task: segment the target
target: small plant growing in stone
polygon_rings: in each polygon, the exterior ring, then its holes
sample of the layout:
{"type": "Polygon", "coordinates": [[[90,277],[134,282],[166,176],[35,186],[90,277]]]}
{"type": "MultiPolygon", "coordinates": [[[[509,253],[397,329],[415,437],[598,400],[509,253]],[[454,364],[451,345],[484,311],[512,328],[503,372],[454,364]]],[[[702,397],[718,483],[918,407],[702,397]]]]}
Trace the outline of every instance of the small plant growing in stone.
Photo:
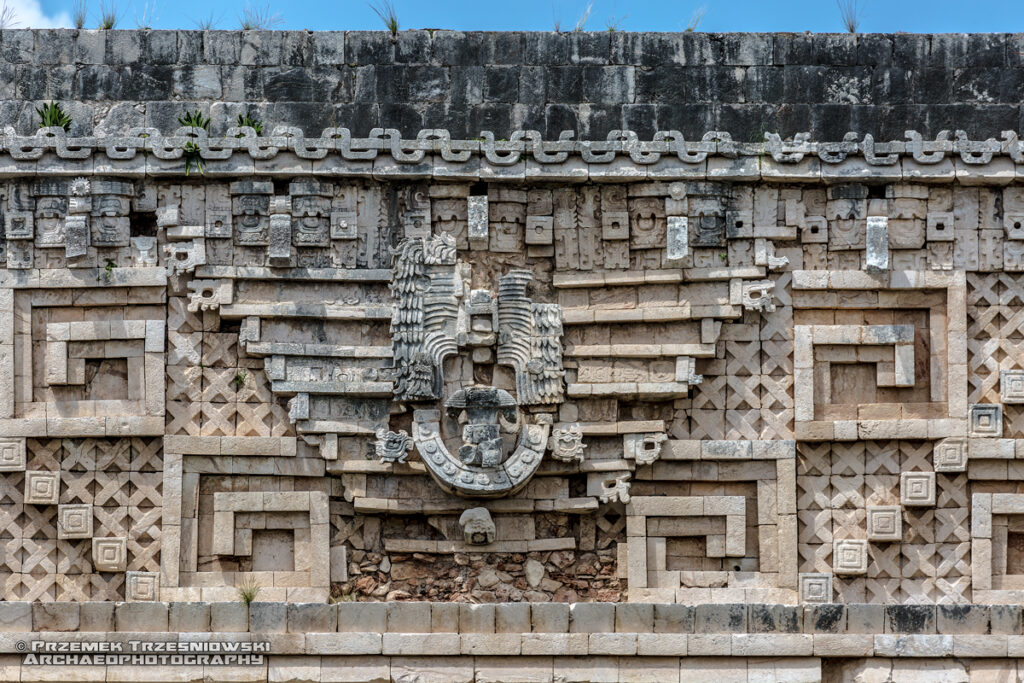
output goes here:
{"type": "MultiPolygon", "coordinates": [[[[201,176],[205,173],[199,146],[194,141],[190,140],[185,142],[182,148],[185,161],[185,175],[188,176],[193,168],[197,170],[201,176]]],[[[179,116],[177,120],[180,125],[185,127],[198,128],[208,131],[211,123],[211,119],[203,116],[202,112],[198,109],[194,111],[187,111],[183,116],[179,116]]]]}
{"type": "Polygon", "coordinates": [[[72,118],[68,115],[59,103],[52,101],[44,104],[36,110],[40,118],[40,128],[46,128],[57,127],[62,128],[66,131],[70,130],[72,122],[72,118]]]}
{"type": "Polygon", "coordinates": [[[261,587],[254,577],[247,577],[237,589],[240,602],[246,605],[250,604],[258,597],[261,587]]]}
{"type": "Polygon", "coordinates": [[[573,29],[574,32],[581,32],[585,30],[586,25],[588,22],[593,9],[593,2],[590,2],[581,14],[573,29]]]}
{"type": "Polygon", "coordinates": [[[79,30],[84,28],[87,18],[88,11],[85,0],[75,0],[72,10],[72,21],[75,28],[79,30]]]}
{"type": "Polygon", "coordinates": [[[270,30],[278,26],[283,23],[283,18],[277,13],[271,11],[269,5],[265,5],[257,7],[249,4],[247,4],[243,10],[242,14],[239,18],[239,26],[240,30],[270,30]]]}
{"type": "Polygon", "coordinates": [[[242,370],[235,374],[235,376],[233,381],[235,385],[236,391],[240,390],[244,386],[247,379],[247,375],[246,371],[242,370]]]}
{"type": "Polygon", "coordinates": [[[0,29],[12,29],[18,27],[17,15],[15,9],[4,0],[0,5],[0,29]]]}
{"type": "Polygon", "coordinates": [[[192,20],[198,30],[203,31],[208,31],[216,29],[220,22],[221,17],[215,17],[212,13],[208,16],[198,20],[192,20]]]}
{"type": "Polygon", "coordinates": [[[860,0],[836,0],[840,13],[843,24],[847,31],[852,34],[858,32],[863,8],[860,3],[860,0]]]}
{"type": "Polygon", "coordinates": [[[369,3],[370,8],[377,14],[393,37],[397,35],[400,25],[398,15],[392,0],[376,0],[378,1],[369,3]]]}
{"type": "Polygon", "coordinates": [[[684,29],[684,32],[692,32],[696,31],[703,19],[707,11],[707,7],[702,5],[694,9],[684,29]]]}
{"type": "Polygon", "coordinates": [[[140,30],[152,30],[152,27],[158,17],[155,14],[156,6],[151,4],[147,1],[143,6],[142,15],[136,14],[136,28],[140,30]]]}
{"type": "Polygon", "coordinates": [[[185,161],[185,175],[188,176],[193,167],[202,176],[205,172],[199,146],[192,140],[185,142],[182,148],[185,161]]]}
{"type": "Polygon", "coordinates": [[[187,111],[184,115],[177,118],[178,123],[182,126],[187,127],[202,128],[208,132],[211,124],[211,119],[203,116],[202,112],[198,109],[194,111],[187,111]]]}
{"type": "Polygon", "coordinates": [[[628,15],[624,15],[621,17],[610,17],[606,22],[606,27],[609,32],[615,32],[621,30],[621,26],[624,21],[628,18],[628,15]]]}
{"type": "Polygon", "coordinates": [[[99,23],[97,28],[100,30],[111,30],[116,28],[119,18],[119,14],[116,5],[108,5],[104,2],[100,2],[99,9],[99,23]]]}
{"type": "Polygon", "coordinates": [[[106,259],[103,277],[103,281],[109,283],[116,267],[116,263],[110,259],[106,259]]]}
{"type": "MultiPolygon", "coordinates": [[[[253,129],[258,137],[263,134],[263,122],[249,114],[239,114],[238,116],[237,123],[238,127],[249,127],[253,129]]],[[[238,137],[242,137],[240,134],[238,137]]]]}

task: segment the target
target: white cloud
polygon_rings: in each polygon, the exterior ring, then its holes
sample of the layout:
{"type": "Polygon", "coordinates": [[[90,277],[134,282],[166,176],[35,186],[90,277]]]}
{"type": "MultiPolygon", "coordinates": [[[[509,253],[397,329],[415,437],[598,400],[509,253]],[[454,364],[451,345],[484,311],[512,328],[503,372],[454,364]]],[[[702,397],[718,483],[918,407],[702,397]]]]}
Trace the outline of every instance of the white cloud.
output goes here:
{"type": "Polygon", "coordinates": [[[68,12],[62,12],[52,15],[47,15],[43,10],[38,0],[0,0],[0,8],[5,6],[11,8],[14,13],[15,28],[59,28],[71,26],[71,19],[68,12]]]}

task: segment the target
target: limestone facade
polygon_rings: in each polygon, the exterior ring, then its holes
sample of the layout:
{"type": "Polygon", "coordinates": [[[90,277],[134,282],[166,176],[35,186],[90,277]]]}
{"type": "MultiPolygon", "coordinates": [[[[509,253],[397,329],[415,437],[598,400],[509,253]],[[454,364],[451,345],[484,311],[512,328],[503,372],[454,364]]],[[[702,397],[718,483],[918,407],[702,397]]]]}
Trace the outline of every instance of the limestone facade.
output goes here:
{"type": "Polygon", "coordinates": [[[4,184],[0,333],[5,597],[18,600],[233,600],[242,584],[257,583],[266,599],[300,602],[345,599],[623,600],[688,603],[729,602],[965,603],[1014,601],[1023,589],[1014,465],[1024,434],[1016,310],[1024,304],[1024,192],[1012,181],[1024,162],[1024,145],[1008,133],[1001,142],[908,133],[907,142],[781,140],[739,144],[721,132],[690,143],[664,131],[648,142],[625,130],[602,142],[544,142],[528,131],[507,142],[454,140],[438,129],[406,139],[391,129],[360,139],[339,128],[310,139],[279,126],[265,139],[244,128],[213,139],[202,128],[77,140],[54,128],[6,142],[11,163],[24,171],[4,184]],[[199,149],[205,173],[183,176],[185,142],[199,149]]]}

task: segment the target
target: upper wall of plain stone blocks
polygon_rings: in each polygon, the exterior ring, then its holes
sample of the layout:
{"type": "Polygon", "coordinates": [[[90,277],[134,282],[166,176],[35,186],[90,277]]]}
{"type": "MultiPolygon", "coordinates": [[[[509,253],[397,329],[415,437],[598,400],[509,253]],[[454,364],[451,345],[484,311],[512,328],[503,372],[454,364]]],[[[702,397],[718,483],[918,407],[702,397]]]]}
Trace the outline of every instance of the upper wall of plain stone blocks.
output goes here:
{"type": "Polygon", "coordinates": [[[486,129],[502,139],[519,129],[539,130],[545,139],[557,139],[562,130],[574,130],[578,139],[604,139],[609,131],[628,128],[648,140],[657,130],[677,130],[691,140],[712,129],[730,132],[735,140],[760,141],[766,131],[788,136],[807,131],[816,140],[840,140],[848,130],[882,139],[900,139],[911,128],[932,139],[942,130],[964,129],[973,140],[1023,128],[1021,103],[1024,84],[1024,34],[747,34],[580,32],[566,33],[402,31],[394,39],[388,32],[7,30],[0,32],[0,118],[22,135],[36,132],[35,108],[42,100],[62,100],[74,118],[71,135],[116,132],[143,125],[173,132],[178,115],[196,106],[212,116],[213,134],[222,134],[240,112],[250,110],[275,125],[294,125],[313,135],[330,126],[348,127],[356,135],[366,135],[373,127],[396,128],[410,135],[421,129],[446,128],[455,139],[474,138],[486,129]]]}

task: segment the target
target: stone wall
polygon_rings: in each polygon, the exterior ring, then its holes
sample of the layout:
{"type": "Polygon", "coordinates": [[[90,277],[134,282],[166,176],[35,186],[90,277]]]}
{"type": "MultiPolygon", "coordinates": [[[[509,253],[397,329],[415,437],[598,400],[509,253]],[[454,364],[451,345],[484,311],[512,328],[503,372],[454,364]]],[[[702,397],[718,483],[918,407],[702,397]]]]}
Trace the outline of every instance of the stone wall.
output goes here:
{"type": "Polygon", "coordinates": [[[251,108],[272,125],[294,125],[313,135],[330,126],[344,126],[363,136],[376,127],[397,128],[409,135],[423,128],[446,128],[457,138],[475,138],[486,129],[505,139],[515,130],[538,129],[547,140],[571,129],[582,139],[604,139],[610,130],[631,129],[648,139],[656,130],[678,130],[690,140],[721,129],[744,141],[761,141],[765,131],[790,135],[809,130],[816,139],[840,140],[846,132],[869,133],[880,139],[901,139],[910,128],[932,137],[942,130],[962,129],[980,138],[1022,128],[1020,99],[1024,69],[1024,38],[1019,34],[949,35],[889,34],[747,34],[582,32],[578,33],[463,33],[447,31],[404,31],[394,40],[384,32],[5,31],[0,38],[0,96],[2,117],[24,135],[36,129],[33,106],[48,98],[71,103],[75,133],[119,132],[133,126],[150,126],[170,133],[183,110],[197,106],[212,115],[215,133],[232,124],[238,112],[251,108]]]}
{"type": "MultiPolygon", "coordinates": [[[[97,89],[153,87],[149,97],[62,96],[73,124],[35,130],[34,106],[13,91],[1,103],[18,123],[0,137],[0,628],[0,667],[24,681],[43,673],[16,653],[42,631],[116,641],[140,631],[160,640],[267,639],[272,651],[251,673],[277,680],[690,680],[724,671],[737,680],[901,680],[927,668],[955,680],[1015,674],[1022,633],[1019,603],[1024,590],[1023,459],[1024,157],[1015,104],[928,104],[923,119],[897,104],[835,105],[848,116],[900,111],[897,137],[856,119],[816,136],[813,122],[838,93],[814,95],[807,126],[774,129],[709,75],[731,73],[749,86],[767,73],[861,92],[842,68],[890,83],[898,56],[917,46],[915,78],[1010,78],[1016,37],[445,34],[174,33],[2,32],[0,46],[22,89],[56,82],[97,89]],[[581,78],[581,98],[608,97],[608,111],[673,110],[691,88],[666,87],[667,105],[641,89],[647,78],[699,79],[715,101],[699,124],[605,122],[567,137],[560,112],[603,116],[547,86],[544,104],[518,100],[527,78],[581,78]],[[334,78],[353,86],[330,111],[362,111],[326,122],[322,85],[334,78]],[[469,109],[456,102],[455,74],[471,74],[482,101],[469,109]],[[198,107],[213,119],[210,127],[179,127],[175,116],[198,107]],[[960,107],[971,116],[953,132],[930,128],[960,107]],[[458,118],[497,111],[507,116],[479,125],[458,118]],[[512,117],[538,106],[544,126],[512,117]],[[233,125],[244,110],[263,127],[233,125]],[[219,63],[181,65],[187,55],[219,63]],[[830,53],[835,66],[808,67],[830,53]]],[[[130,664],[104,665],[82,675],[104,680],[139,674],[130,664]]],[[[173,679],[180,671],[148,669],[149,680],[173,679]]]]}
{"type": "MultiPolygon", "coordinates": [[[[55,648],[87,643],[122,642],[125,656],[169,630],[188,639],[163,646],[227,642],[252,648],[243,665],[172,663],[168,648],[144,669],[147,681],[216,680],[262,680],[379,682],[415,680],[442,683],[533,681],[593,682],[627,680],[694,681],[713,676],[721,680],[806,682],[855,680],[910,681],[928,677],[958,681],[1017,680],[1016,658],[1024,652],[1020,607],[829,605],[802,608],[773,605],[532,604],[391,603],[387,604],[173,603],[131,603],[35,604],[12,602],[0,604],[0,642],[11,636],[37,643],[34,656],[0,655],[0,668],[6,680],[49,680],[58,658],[83,656],[55,648]]],[[[116,661],[73,666],[75,681],[131,680],[132,665],[116,661]]],[[[211,656],[210,651],[194,650],[192,656],[211,656]]]]}

